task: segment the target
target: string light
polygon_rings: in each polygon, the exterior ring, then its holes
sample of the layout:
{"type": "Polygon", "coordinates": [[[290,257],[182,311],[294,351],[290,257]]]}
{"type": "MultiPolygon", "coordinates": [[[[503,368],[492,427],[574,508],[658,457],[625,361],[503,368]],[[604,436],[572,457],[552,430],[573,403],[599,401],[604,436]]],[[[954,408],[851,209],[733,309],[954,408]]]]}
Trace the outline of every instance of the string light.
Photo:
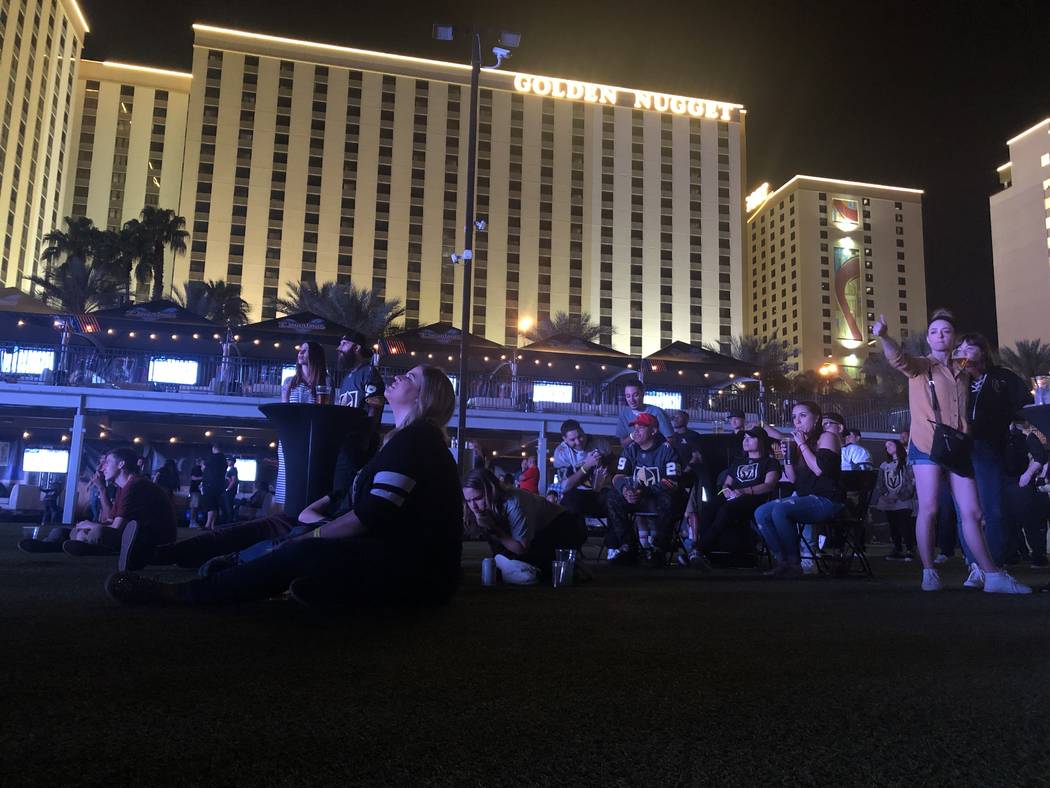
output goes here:
{"type": "Polygon", "coordinates": [[[129,337],[132,338],[133,338],[136,336],[136,332],[134,331],[130,331],[129,333],[129,337]]]}
{"type": "Polygon", "coordinates": [[[199,340],[200,336],[199,333],[194,333],[193,332],[192,337],[194,340],[199,340]]]}
{"type": "Polygon", "coordinates": [[[213,433],[212,432],[211,430],[206,430],[204,434],[206,438],[207,437],[211,437],[213,433]]]}
{"type": "Polygon", "coordinates": [[[169,439],[169,443],[171,444],[175,444],[177,442],[177,438],[175,436],[171,436],[169,439]]]}
{"type": "Polygon", "coordinates": [[[237,435],[236,437],[236,441],[238,442],[242,442],[243,440],[243,436],[241,435],[237,435]]]}
{"type": "Polygon", "coordinates": [[[63,443],[68,441],[70,436],[63,434],[60,439],[63,443]]]}
{"type": "Polygon", "coordinates": [[[20,328],[21,327],[25,325],[25,321],[21,319],[20,318],[17,322],[17,324],[20,328]]]}
{"type": "Polygon", "coordinates": [[[178,339],[178,335],[176,334],[172,334],[171,337],[172,340],[176,340],[178,339]]]}
{"type": "Polygon", "coordinates": [[[24,431],[22,434],[23,439],[27,439],[31,437],[31,433],[28,431],[24,431]]]}
{"type": "Polygon", "coordinates": [[[107,437],[107,433],[104,431],[100,431],[99,436],[100,439],[104,439],[107,437]]]}
{"type": "Polygon", "coordinates": [[[142,441],[141,437],[137,436],[133,438],[133,443],[138,444],[142,441]]]}
{"type": "Polygon", "coordinates": [[[155,340],[157,337],[158,336],[154,333],[151,333],[150,332],[149,337],[151,340],[155,340]]]}
{"type": "Polygon", "coordinates": [[[277,445],[276,442],[271,441],[268,445],[270,449],[276,449],[277,445]]]}

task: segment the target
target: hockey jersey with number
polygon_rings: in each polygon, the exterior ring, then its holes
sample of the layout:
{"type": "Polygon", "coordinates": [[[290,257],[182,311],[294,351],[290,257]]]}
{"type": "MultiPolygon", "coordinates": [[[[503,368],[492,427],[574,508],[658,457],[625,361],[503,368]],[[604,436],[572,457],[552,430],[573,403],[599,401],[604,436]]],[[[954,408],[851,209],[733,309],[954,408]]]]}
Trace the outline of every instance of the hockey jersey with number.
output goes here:
{"type": "Polygon", "coordinates": [[[633,479],[638,487],[652,487],[658,485],[665,479],[680,482],[683,471],[677,452],[659,433],[652,447],[644,449],[638,444],[633,442],[627,445],[617,463],[617,475],[625,475],[633,479]]]}

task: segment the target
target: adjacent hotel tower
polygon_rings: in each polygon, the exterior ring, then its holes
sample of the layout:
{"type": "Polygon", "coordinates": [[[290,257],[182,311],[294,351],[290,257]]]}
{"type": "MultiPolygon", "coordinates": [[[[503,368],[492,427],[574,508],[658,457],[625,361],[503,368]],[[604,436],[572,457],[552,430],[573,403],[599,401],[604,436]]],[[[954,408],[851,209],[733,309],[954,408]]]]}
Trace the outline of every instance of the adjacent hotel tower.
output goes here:
{"type": "Polygon", "coordinates": [[[1003,190],[990,197],[990,205],[998,336],[1000,345],[1007,346],[1024,339],[1042,339],[1050,342],[1050,232],[1050,117],[1007,141],[1011,160],[997,169],[1003,190]]]}
{"type": "Polygon", "coordinates": [[[0,179],[0,286],[26,286],[26,278],[38,272],[42,236],[61,224],[61,195],[67,167],[66,152],[72,117],[72,101],[79,57],[88,26],[75,0],[0,0],[0,179]]]}
{"type": "MultiPolygon", "coordinates": [[[[469,70],[466,66],[196,25],[180,210],[192,233],[191,253],[176,262],[174,280],[222,279],[239,285],[256,318],[274,315],[273,299],[285,295],[287,282],[303,280],[353,282],[404,302],[408,326],[439,321],[459,322],[461,274],[448,258],[460,248],[464,223],[469,70]]],[[[738,104],[486,69],[481,76],[476,214],[488,223],[475,244],[472,331],[494,341],[514,344],[519,318],[543,319],[557,312],[588,312],[603,326],[603,341],[632,354],[649,353],[674,340],[719,343],[742,331],[741,226],[745,110],[738,104]]]]}
{"type": "Polygon", "coordinates": [[[798,175],[771,194],[767,183],[747,197],[747,240],[750,250],[745,268],[745,333],[781,342],[786,349],[799,349],[791,364],[796,371],[816,370],[831,361],[842,374],[857,378],[872,339],[871,327],[880,313],[887,317],[892,335],[904,337],[925,330],[926,304],[921,190],[798,175]]]}

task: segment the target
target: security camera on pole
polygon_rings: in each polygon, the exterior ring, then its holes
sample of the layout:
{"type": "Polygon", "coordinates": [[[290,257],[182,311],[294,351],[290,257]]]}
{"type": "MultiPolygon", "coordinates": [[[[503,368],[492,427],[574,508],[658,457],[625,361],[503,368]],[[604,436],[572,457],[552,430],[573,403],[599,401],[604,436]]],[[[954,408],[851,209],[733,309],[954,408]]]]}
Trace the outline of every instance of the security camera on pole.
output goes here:
{"type": "MultiPolygon", "coordinates": [[[[485,220],[474,216],[475,206],[475,176],[477,153],[477,111],[481,62],[481,35],[492,32],[473,28],[459,31],[468,33],[471,39],[471,75],[465,216],[464,249],[451,255],[451,259],[454,264],[462,263],[463,271],[461,335],[458,386],[457,444],[464,450],[456,452],[461,474],[465,472],[466,446],[466,412],[469,393],[468,376],[468,364],[472,285],[472,268],[474,233],[485,229],[485,220]]],[[[488,68],[499,68],[511,54],[510,49],[515,48],[520,44],[521,34],[505,31],[498,31],[498,45],[492,50],[497,59],[495,64],[488,68]]],[[[453,25],[434,24],[433,37],[438,40],[447,41],[453,40],[456,29],[453,25]]]]}

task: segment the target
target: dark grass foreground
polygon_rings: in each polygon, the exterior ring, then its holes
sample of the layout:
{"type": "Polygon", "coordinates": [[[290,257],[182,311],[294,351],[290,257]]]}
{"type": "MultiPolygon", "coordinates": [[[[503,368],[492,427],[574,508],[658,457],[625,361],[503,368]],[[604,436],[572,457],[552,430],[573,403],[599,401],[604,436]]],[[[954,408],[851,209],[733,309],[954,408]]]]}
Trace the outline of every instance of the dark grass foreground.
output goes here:
{"type": "MultiPolygon", "coordinates": [[[[953,590],[931,595],[918,592],[919,569],[875,559],[879,580],[766,581],[742,570],[721,570],[703,578],[681,569],[617,573],[601,565],[591,585],[566,589],[480,588],[476,546],[471,546],[464,591],[450,607],[425,616],[384,614],[324,619],[283,600],[226,609],[128,609],[109,602],[101,587],[115,560],[23,555],[14,548],[19,530],[0,525],[0,648],[6,672],[0,704],[0,785],[258,786],[263,785],[1045,785],[1050,777],[1050,714],[1046,690],[1050,672],[1050,595],[1010,598],[960,590],[964,567],[957,558],[943,573],[953,590]]],[[[1020,570],[1019,579],[1043,585],[1044,575],[1020,570]]],[[[176,578],[186,573],[162,570],[155,575],[176,578]]]]}

